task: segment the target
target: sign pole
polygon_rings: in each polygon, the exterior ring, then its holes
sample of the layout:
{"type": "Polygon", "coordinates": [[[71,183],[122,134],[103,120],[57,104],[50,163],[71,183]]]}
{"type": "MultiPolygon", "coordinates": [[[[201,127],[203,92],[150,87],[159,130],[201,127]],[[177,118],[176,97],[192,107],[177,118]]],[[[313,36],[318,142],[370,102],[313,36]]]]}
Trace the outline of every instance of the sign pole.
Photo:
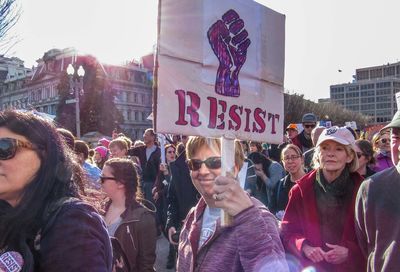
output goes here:
{"type": "MultiPolygon", "coordinates": [[[[234,138],[230,137],[229,137],[225,136],[221,137],[221,159],[222,163],[221,167],[222,175],[225,176],[229,176],[233,177],[235,173],[235,142],[234,138]]],[[[231,225],[233,221],[233,217],[231,216],[222,209],[221,212],[221,226],[227,226],[231,225]]]]}

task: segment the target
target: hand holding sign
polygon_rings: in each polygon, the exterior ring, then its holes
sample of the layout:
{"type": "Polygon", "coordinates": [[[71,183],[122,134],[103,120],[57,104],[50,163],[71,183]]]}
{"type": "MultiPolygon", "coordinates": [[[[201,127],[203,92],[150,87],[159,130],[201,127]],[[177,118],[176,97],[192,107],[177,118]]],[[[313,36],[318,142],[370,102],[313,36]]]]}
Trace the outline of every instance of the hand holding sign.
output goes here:
{"type": "Polygon", "coordinates": [[[207,33],[208,39],[211,46],[220,63],[217,71],[215,87],[216,93],[227,96],[236,97],[240,96],[239,73],[246,60],[247,49],[251,42],[248,37],[248,33],[244,28],[244,21],[239,16],[237,12],[231,9],[222,16],[222,20],[219,20],[210,27],[207,33]]]}

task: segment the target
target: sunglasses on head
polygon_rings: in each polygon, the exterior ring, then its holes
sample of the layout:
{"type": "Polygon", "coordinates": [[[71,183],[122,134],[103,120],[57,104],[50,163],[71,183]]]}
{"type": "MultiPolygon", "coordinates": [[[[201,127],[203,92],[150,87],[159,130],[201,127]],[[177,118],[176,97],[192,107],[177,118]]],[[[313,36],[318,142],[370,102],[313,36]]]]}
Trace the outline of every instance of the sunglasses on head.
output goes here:
{"type": "Polygon", "coordinates": [[[195,171],[199,170],[200,169],[202,164],[204,163],[208,169],[217,169],[221,168],[221,157],[210,157],[203,161],[198,159],[191,159],[187,160],[188,166],[190,170],[195,171]]]}
{"type": "Polygon", "coordinates": [[[34,149],[32,143],[12,138],[0,138],[0,160],[7,160],[12,159],[15,155],[18,149],[21,148],[34,149]]]}
{"type": "Polygon", "coordinates": [[[101,183],[103,183],[107,180],[116,180],[116,178],[114,177],[100,176],[99,178],[101,183]]]}
{"type": "Polygon", "coordinates": [[[317,126],[313,124],[314,125],[304,125],[304,128],[314,128],[317,126]]]}

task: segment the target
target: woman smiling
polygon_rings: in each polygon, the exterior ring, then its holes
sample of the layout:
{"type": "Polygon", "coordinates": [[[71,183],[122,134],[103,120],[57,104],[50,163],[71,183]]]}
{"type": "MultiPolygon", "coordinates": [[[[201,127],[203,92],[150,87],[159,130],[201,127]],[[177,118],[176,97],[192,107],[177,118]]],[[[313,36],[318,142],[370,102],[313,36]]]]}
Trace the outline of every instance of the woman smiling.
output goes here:
{"type": "MultiPolygon", "coordinates": [[[[273,215],[258,201],[247,194],[233,177],[221,177],[221,148],[219,139],[208,139],[201,137],[190,137],[187,146],[187,152],[188,164],[191,171],[192,182],[202,196],[198,204],[189,213],[183,225],[179,242],[177,271],[267,271],[266,268],[276,271],[287,271],[282,245],[277,230],[277,223],[273,215]],[[227,227],[222,227],[220,223],[220,215],[221,209],[233,217],[233,224],[227,227]]],[[[235,177],[238,171],[236,166],[235,177]]]]}

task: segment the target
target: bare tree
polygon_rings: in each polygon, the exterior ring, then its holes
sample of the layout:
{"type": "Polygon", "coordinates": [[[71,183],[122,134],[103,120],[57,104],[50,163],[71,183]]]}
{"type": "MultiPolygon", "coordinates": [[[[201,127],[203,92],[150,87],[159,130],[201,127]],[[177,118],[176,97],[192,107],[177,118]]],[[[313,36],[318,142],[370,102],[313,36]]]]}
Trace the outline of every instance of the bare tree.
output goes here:
{"type": "Polygon", "coordinates": [[[300,123],[304,113],[312,112],[316,115],[318,119],[330,119],[333,123],[333,125],[337,125],[341,126],[345,125],[345,121],[356,121],[358,128],[363,128],[371,122],[371,118],[360,113],[354,112],[344,108],[340,105],[333,103],[316,103],[306,99],[304,99],[304,95],[295,93],[291,94],[285,93],[284,98],[285,127],[290,123],[300,123]]]}
{"type": "Polygon", "coordinates": [[[14,46],[17,41],[16,36],[10,36],[9,33],[10,29],[14,26],[20,17],[21,13],[21,10],[17,4],[16,0],[0,0],[0,52],[5,53],[13,46],[14,46]]]}

